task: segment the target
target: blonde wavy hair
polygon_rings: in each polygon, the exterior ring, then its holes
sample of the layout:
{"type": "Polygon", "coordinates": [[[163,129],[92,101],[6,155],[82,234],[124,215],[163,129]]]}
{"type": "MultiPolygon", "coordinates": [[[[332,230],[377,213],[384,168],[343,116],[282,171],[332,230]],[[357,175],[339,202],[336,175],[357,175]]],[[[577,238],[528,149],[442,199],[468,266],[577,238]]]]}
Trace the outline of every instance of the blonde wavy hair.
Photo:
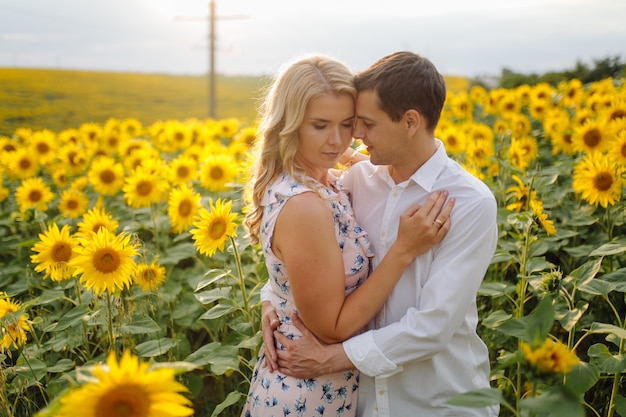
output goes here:
{"type": "Polygon", "coordinates": [[[246,189],[247,213],[243,222],[249,234],[252,244],[259,243],[260,226],[263,209],[261,203],[268,185],[285,171],[297,180],[304,182],[304,169],[294,160],[299,143],[298,129],[302,124],[307,106],[312,99],[325,95],[349,94],[356,99],[356,90],[354,86],[354,76],[347,66],[339,61],[322,55],[313,55],[293,62],[285,67],[274,77],[273,81],[265,93],[260,104],[260,121],[253,150],[253,161],[246,189]]]}

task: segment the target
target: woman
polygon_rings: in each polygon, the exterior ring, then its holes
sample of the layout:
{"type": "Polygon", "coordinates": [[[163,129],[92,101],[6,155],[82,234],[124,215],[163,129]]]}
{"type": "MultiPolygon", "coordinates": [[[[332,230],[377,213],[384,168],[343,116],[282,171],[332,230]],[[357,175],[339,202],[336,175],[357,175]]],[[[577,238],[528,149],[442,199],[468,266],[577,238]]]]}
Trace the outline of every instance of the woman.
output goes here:
{"type": "MultiPolygon", "coordinates": [[[[248,190],[249,208],[245,223],[253,243],[261,241],[269,274],[270,298],[280,320],[278,331],[294,339],[301,335],[291,323],[291,315],[297,312],[307,327],[322,340],[329,343],[344,340],[364,327],[378,312],[406,266],[441,239],[448,229],[452,202],[445,205],[446,193],[433,193],[422,208],[413,207],[401,217],[398,238],[376,269],[370,274],[369,259],[372,254],[367,234],[355,222],[347,193],[339,187],[330,171],[352,142],[352,130],[355,119],[355,91],[352,74],[344,64],[324,56],[313,56],[295,62],[285,68],[275,79],[265,98],[256,146],[257,156],[248,190]],[[446,222],[438,229],[431,227],[437,215],[446,222]]],[[[261,353],[254,370],[250,391],[241,416],[285,416],[355,415],[358,375],[355,371],[332,374],[309,380],[296,379],[271,370],[261,353]]]]}

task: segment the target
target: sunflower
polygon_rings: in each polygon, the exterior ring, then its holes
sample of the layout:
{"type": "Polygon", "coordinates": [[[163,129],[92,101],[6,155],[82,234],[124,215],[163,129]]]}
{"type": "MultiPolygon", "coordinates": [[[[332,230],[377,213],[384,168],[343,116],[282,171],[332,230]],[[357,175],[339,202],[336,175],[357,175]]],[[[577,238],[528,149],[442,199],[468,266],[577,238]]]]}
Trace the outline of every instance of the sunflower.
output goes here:
{"type": "Polygon", "coordinates": [[[92,233],[89,239],[81,239],[77,255],[70,260],[70,266],[75,267],[74,276],[80,275],[80,281],[87,289],[91,289],[98,294],[106,292],[113,293],[126,287],[131,283],[135,265],[133,257],[137,254],[137,248],[130,240],[131,236],[127,234],[117,235],[105,228],[100,228],[97,233],[92,233]]]}
{"type": "Polygon", "coordinates": [[[495,155],[495,149],[493,141],[482,139],[468,142],[465,154],[466,162],[468,165],[472,165],[479,168],[484,168],[490,165],[492,159],[495,155]]]}
{"type": "Polygon", "coordinates": [[[95,147],[99,141],[102,135],[102,128],[98,124],[94,123],[84,123],[78,128],[79,134],[79,142],[84,143],[90,147],[95,147]]]}
{"type": "Polygon", "coordinates": [[[132,138],[143,135],[143,129],[142,125],[140,121],[134,118],[126,118],[120,122],[119,127],[122,133],[127,136],[132,138]]]}
{"type": "Polygon", "coordinates": [[[78,223],[78,227],[77,236],[89,239],[92,233],[96,233],[101,229],[106,229],[115,234],[120,223],[116,220],[102,208],[95,208],[88,211],[83,217],[82,221],[78,223]]]}
{"type": "Polygon", "coordinates": [[[47,210],[47,204],[55,197],[48,186],[44,183],[40,177],[37,177],[23,180],[21,184],[15,191],[15,198],[21,212],[30,209],[35,209],[41,211],[47,210]]]}
{"type": "Polygon", "coordinates": [[[498,104],[499,115],[503,118],[507,119],[511,119],[515,115],[520,114],[521,112],[523,101],[518,98],[518,95],[511,91],[506,94],[504,94],[498,104]]]}
{"type": "Polygon", "coordinates": [[[83,215],[87,209],[89,203],[86,195],[78,189],[71,188],[63,191],[61,194],[58,206],[59,211],[66,217],[73,218],[77,218],[83,215]]]}
{"type": "Polygon", "coordinates": [[[236,236],[236,226],[234,222],[237,216],[236,214],[231,212],[232,200],[225,203],[219,198],[214,205],[210,200],[210,211],[204,208],[200,209],[199,215],[193,225],[195,228],[189,230],[193,237],[194,243],[200,253],[211,256],[215,253],[218,248],[222,252],[227,238],[236,236]]]}
{"type": "Polygon", "coordinates": [[[179,417],[190,416],[194,414],[191,401],[182,394],[188,392],[187,388],[175,379],[177,371],[171,368],[161,367],[150,369],[149,364],[141,361],[126,349],[118,363],[114,352],[109,353],[105,366],[97,364],[91,371],[92,376],[86,384],[70,389],[68,393],[60,398],[60,407],[56,417],[74,417],[79,409],[82,417],[179,417]]]}
{"type": "Polygon", "coordinates": [[[556,233],[556,229],[552,220],[549,220],[547,215],[544,211],[543,204],[540,200],[536,199],[530,199],[530,207],[532,212],[534,216],[537,220],[540,226],[545,230],[547,235],[549,236],[556,233]]]}
{"type": "Polygon", "coordinates": [[[8,196],[10,194],[10,190],[2,185],[1,181],[0,183],[0,202],[4,201],[8,196]]]}
{"type": "Polygon", "coordinates": [[[35,132],[31,137],[29,143],[29,150],[37,159],[41,165],[45,165],[56,159],[56,152],[57,142],[56,135],[50,130],[45,129],[35,132]]]}
{"type": "Polygon", "coordinates": [[[252,146],[256,139],[257,131],[257,126],[249,126],[239,130],[233,139],[233,142],[245,144],[248,148],[252,147],[252,146]]]}
{"type": "Polygon", "coordinates": [[[581,126],[576,128],[572,137],[573,146],[575,151],[587,153],[595,151],[602,151],[606,150],[609,144],[609,135],[606,126],[595,120],[588,120],[581,126]]]}
{"type": "Polygon", "coordinates": [[[27,314],[20,310],[20,304],[11,300],[5,292],[0,292],[0,352],[3,353],[5,349],[16,348],[25,344],[27,340],[26,332],[30,330],[27,314]]]}
{"type": "Polygon", "coordinates": [[[7,164],[8,172],[10,176],[21,179],[35,177],[39,171],[40,165],[37,160],[36,156],[31,153],[27,148],[19,147],[15,151],[10,153],[8,157],[5,157],[7,164]]]}
{"type": "Polygon", "coordinates": [[[582,82],[578,79],[570,79],[572,80],[564,81],[560,82],[557,86],[557,92],[559,95],[559,104],[565,107],[570,107],[575,108],[579,107],[583,100],[584,96],[584,91],[582,82]]]}
{"type": "Polygon", "coordinates": [[[94,190],[100,194],[105,195],[114,195],[121,189],[124,183],[124,168],[120,163],[116,163],[114,159],[106,156],[100,156],[93,161],[88,172],[88,179],[94,190]]]}
{"type": "Polygon", "coordinates": [[[141,263],[136,266],[134,276],[134,282],[138,285],[145,291],[149,291],[154,290],[164,282],[166,277],[165,272],[165,268],[155,262],[149,264],[145,263],[141,263]]]}
{"type": "Polygon", "coordinates": [[[207,156],[204,164],[201,168],[200,177],[200,184],[209,191],[216,192],[225,191],[229,189],[229,184],[233,182],[237,176],[238,172],[236,160],[231,155],[220,153],[218,154],[211,154],[207,156]]]}
{"type": "Polygon", "coordinates": [[[621,198],[622,186],[624,181],[622,175],[624,168],[616,165],[610,160],[599,153],[592,153],[583,158],[574,168],[572,187],[576,193],[580,194],[584,200],[591,204],[600,205],[605,208],[616,203],[621,198]]]}
{"type": "Polygon", "coordinates": [[[171,192],[168,199],[168,208],[167,212],[169,217],[172,230],[175,233],[180,233],[189,228],[193,222],[198,212],[201,196],[186,185],[182,185],[171,192]]]}
{"type": "Polygon", "coordinates": [[[78,244],[76,238],[72,237],[69,225],[64,225],[60,231],[56,223],[52,223],[45,232],[39,234],[40,241],[35,244],[32,249],[37,254],[31,255],[31,260],[34,264],[38,264],[34,268],[36,272],[45,272],[44,278],[49,278],[55,281],[61,281],[71,278],[74,269],[68,264],[77,251],[78,244]]]}
{"type": "Polygon", "coordinates": [[[197,179],[197,160],[190,156],[182,153],[168,164],[168,177],[172,185],[182,185],[194,180],[197,179]]]}
{"type": "Polygon", "coordinates": [[[521,137],[530,134],[531,130],[531,125],[530,121],[526,115],[519,113],[520,114],[513,115],[510,122],[511,134],[514,137],[521,137]]]}
{"type": "Polygon", "coordinates": [[[185,125],[179,122],[172,121],[167,123],[164,131],[157,137],[158,141],[158,147],[164,152],[169,153],[173,153],[180,149],[184,149],[191,145],[192,141],[192,131],[185,125]]]}
{"type": "Polygon", "coordinates": [[[163,199],[167,189],[167,182],[162,180],[153,174],[150,170],[139,167],[133,172],[131,176],[127,178],[122,190],[126,201],[129,206],[133,208],[149,207],[153,203],[157,203],[163,199]]]}
{"type": "Polygon", "coordinates": [[[506,200],[511,202],[506,205],[506,209],[518,212],[528,209],[530,202],[536,199],[536,191],[530,189],[530,187],[524,183],[522,179],[516,175],[512,175],[511,177],[517,185],[511,186],[506,189],[506,200]]]}
{"type": "Polygon", "coordinates": [[[227,119],[222,119],[216,122],[214,127],[214,131],[216,135],[223,139],[232,140],[235,135],[239,129],[240,123],[239,119],[233,118],[229,118],[227,119]]]}
{"type": "Polygon", "coordinates": [[[518,139],[514,138],[511,141],[508,152],[508,157],[512,165],[518,169],[525,170],[536,158],[538,154],[538,145],[536,140],[529,136],[525,136],[518,139]]]}
{"type": "Polygon", "coordinates": [[[623,130],[618,134],[610,144],[608,152],[608,157],[616,164],[626,167],[626,130],[623,130]]]}
{"type": "Polygon", "coordinates": [[[465,149],[467,141],[466,136],[456,125],[450,125],[446,127],[439,130],[437,137],[445,144],[445,148],[449,155],[460,155],[465,149]]]}
{"type": "Polygon", "coordinates": [[[580,361],[574,352],[569,350],[562,342],[553,340],[548,338],[543,344],[535,348],[525,343],[522,343],[522,351],[525,361],[532,367],[534,371],[540,374],[549,374],[556,373],[565,374],[570,372],[572,368],[580,363],[580,361]]]}
{"type": "Polygon", "coordinates": [[[84,173],[88,165],[88,156],[86,150],[75,143],[68,143],[60,148],[58,154],[60,160],[71,175],[76,175],[84,173]]]}

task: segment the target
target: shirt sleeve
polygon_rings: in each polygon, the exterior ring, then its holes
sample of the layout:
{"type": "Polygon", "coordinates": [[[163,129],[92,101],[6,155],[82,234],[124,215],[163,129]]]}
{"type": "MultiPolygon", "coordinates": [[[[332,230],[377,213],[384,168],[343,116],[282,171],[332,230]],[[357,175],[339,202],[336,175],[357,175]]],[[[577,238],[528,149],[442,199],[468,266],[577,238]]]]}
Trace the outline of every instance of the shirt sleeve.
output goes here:
{"type": "Polygon", "coordinates": [[[406,313],[400,320],[379,329],[367,331],[344,342],[343,347],[347,356],[360,371],[369,376],[387,377],[401,371],[403,364],[432,357],[448,345],[465,320],[475,321],[469,324],[475,328],[477,318],[468,318],[468,312],[474,307],[477,292],[495,251],[498,236],[496,218],[497,207],[494,198],[481,198],[477,201],[467,202],[465,208],[452,219],[452,228],[441,243],[431,251],[433,257],[428,278],[422,288],[416,305],[408,309],[406,313]]]}

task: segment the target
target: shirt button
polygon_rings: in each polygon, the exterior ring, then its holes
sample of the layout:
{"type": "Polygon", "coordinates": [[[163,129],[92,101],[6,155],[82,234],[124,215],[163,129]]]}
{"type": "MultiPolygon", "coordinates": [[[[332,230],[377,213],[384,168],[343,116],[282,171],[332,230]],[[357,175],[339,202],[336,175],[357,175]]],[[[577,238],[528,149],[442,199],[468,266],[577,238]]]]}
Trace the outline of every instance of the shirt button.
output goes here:
{"type": "Polygon", "coordinates": [[[385,393],[385,391],[381,389],[380,391],[379,389],[379,394],[382,395],[386,394],[385,393]]]}

